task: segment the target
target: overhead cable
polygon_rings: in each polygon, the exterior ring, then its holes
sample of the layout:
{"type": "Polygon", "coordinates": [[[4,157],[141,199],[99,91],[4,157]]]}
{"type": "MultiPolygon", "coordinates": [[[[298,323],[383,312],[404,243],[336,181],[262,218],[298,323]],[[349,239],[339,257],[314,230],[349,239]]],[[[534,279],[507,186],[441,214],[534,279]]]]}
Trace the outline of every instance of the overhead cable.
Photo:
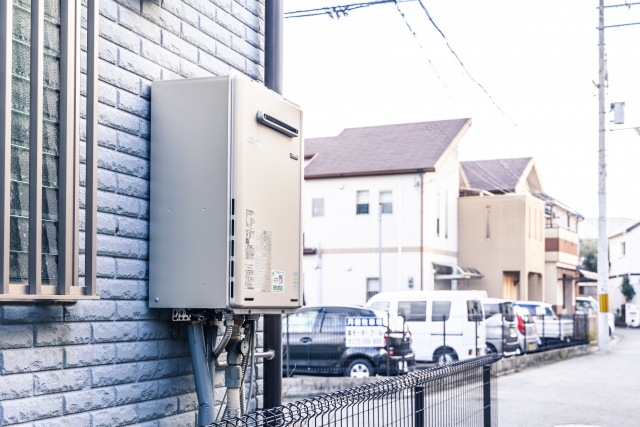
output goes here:
{"type": "Polygon", "coordinates": [[[448,48],[453,55],[459,63],[464,71],[473,83],[475,83],[488,97],[492,102],[497,109],[510,121],[517,127],[517,125],[505,112],[496,102],[493,98],[483,86],[476,80],[473,77],[467,69],[457,54],[452,48],[447,40],[445,35],[440,29],[432,18],[422,1],[423,0],[418,0],[419,3],[429,20],[435,28],[441,35],[445,41],[448,48]]]}
{"type": "Polygon", "coordinates": [[[418,1],[416,0],[379,0],[367,2],[355,3],[343,5],[330,6],[312,9],[292,11],[283,13],[285,18],[296,18],[327,15],[331,18],[338,18],[348,16],[348,12],[354,10],[358,9],[382,4],[403,2],[418,1]]]}

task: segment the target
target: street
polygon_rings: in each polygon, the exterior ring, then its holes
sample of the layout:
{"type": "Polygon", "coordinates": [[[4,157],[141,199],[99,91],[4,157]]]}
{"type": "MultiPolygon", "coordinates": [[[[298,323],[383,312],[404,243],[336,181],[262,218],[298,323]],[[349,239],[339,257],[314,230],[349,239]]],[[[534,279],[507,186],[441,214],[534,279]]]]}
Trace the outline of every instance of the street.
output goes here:
{"type": "Polygon", "coordinates": [[[640,417],[637,400],[640,394],[640,330],[618,328],[616,332],[620,339],[608,355],[602,355],[597,353],[548,365],[501,377],[498,382],[499,398],[499,425],[507,427],[548,427],[570,425],[582,425],[606,427],[640,427],[640,417]]]}

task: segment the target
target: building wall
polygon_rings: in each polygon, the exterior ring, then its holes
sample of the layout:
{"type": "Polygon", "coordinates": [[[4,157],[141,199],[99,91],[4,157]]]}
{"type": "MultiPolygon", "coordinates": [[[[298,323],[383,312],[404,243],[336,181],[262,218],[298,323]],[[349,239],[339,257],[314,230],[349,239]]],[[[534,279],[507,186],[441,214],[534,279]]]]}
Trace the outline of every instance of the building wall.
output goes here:
{"type": "MultiPolygon", "coordinates": [[[[379,227],[377,211],[380,191],[393,191],[393,213],[382,215],[382,291],[409,290],[420,290],[420,191],[421,179],[419,174],[393,175],[305,180],[304,211],[305,247],[317,249],[318,253],[304,256],[305,301],[308,305],[327,304],[363,304],[366,300],[366,288],[367,278],[378,278],[378,251],[379,227]],[[370,213],[366,215],[356,215],[356,199],[358,190],[369,190],[370,213]],[[324,217],[312,217],[312,201],[316,198],[324,198],[324,217]],[[410,278],[413,282],[413,288],[409,287],[410,278]]],[[[423,203],[423,289],[428,290],[434,287],[433,262],[457,264],[457,203],[459,183],[459,164],[455,153],[444,160],[438,172],[424,174],[423,203]],[[437,221],[440,217],[440,229],[438,234],[437,221]]]]}
{"type": "Polygon", "coordinates": [[[470,289],[487,290],[489,297],[507,297],[504,293],[504,283],[505,273],[519,273],[519,288],[516,298],[529,299],[529,281],[538,288],[532,290],[532,294],[540,294],[545,271],[544,260],[544,202],[528,195],[518,194],[503,194],[505,195],[461,197],[458,201],[459,207],[459,264],[467,266],[476,266],[485,277],[470,282],[470,289]]]}
{"type": "Polygon", "coordinates": [[[632,303],[640,306],[640,227],[636,227],[626,233],[618,234],[609,238],[610,267],[609,274],[608,290],[610,299],[609,308],[611,312],[615,312],[619,307],[626,302],[620,290],[620,286],[624,275],[629,275],[630,282],[637,294],[631,302],[632,303]],[[622,244],[624,243],[625,248],[623,254],[622,244]]]}
{"type": "MultiPolygon", "coordinates": [[[[139,0],[100,0],[99,76],[98,271],[97,292],[101,300],[70,303],[1,303],[0,308],[0,425],[147,426],[195,426],[197,401],[184,325],[170,322],[170,311],[148,309],[149,181],[151,80],[243,73],[262,82],[264,71],[264,2],[253,0],[146,0],[142,16],[139,0]]],[[[81,202],[81,266],[84,229],[84,165],[80,166],[81,202]]],[[[224,392],[221,370],[215,374],[216,405],[220,405],[224,392]]],[[[262,394],[262,379],[255,388],[257,396],[262,394]]],[[[86,40],[86,21],[83,17],[82,39],[86,40]]],[[[86,58],[83,54],[82,74],[86,69],[86,58]]],[[[84,141],[80,158],[84,164],[84,141]]],[[[263,341],[259,333],[258,346],[263,341]]]]}
{"type": "Polygon", "coordinates": [[[545,287],[545,296],[544,301],[553,305],[557,312],[569,313],[574,311],[577,284],[575,280],[572,281],[572,288],[569,294],[569,289],[565,290],[562,280],[563,274],[578,276],[576,268],[579,263],[579,238],[577,232],[578,223],[575,216],[570,214],[565,210],[557,206],[553,206],[553,217],[545,230],[545,260],[546,264],[545,287]]]}

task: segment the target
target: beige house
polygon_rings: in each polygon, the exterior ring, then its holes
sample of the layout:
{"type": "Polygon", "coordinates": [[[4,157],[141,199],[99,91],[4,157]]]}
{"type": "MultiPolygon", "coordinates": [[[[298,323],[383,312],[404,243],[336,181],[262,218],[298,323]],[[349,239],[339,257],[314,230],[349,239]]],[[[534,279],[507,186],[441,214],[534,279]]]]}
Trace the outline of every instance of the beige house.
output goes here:
{"type": "Polygon", "coordinates": [[[487,291],[490,297],[542,301],[553,304],[559,311],[571,312],[576,297],[578,254],[577,224],[582,217],[574,211],[545,194],[533,158],[520,158],[462,162],[462,171],[460,197],[458,201],[459,221],[459,237],[458,256],[460,264],[477,266],[483,272],[484,278],[463,284],[459,289],[482,289],[487,291]]]}

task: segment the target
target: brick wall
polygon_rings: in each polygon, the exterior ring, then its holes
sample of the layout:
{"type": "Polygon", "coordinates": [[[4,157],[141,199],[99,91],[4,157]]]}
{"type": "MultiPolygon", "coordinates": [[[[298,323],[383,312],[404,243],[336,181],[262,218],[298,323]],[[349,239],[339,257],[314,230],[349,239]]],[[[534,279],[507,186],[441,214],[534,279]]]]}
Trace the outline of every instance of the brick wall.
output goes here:
{"type": "MultiPolygon", "coordinates": [[[[184,324],[171,323],[169,311],[148,309],[148,277],[150,114],[151,80],[243,73],[262,82],[264,71],[264,0],[145,0],[142,15],[139,0],[100,0],[99,81],[98,272],[97,291],[102,300],[71,303],[3,303],[0,307],[0,425],[59,426],[195,426],[197,402],[184,324]]],[[[84,198],[84,145],[81,141],[80,194],[80,266],[83,262],[84,198]]],[[[215,373],[216,405],[219,410],[224,394],[224,372],[215,373]]],[[[83,0],[82,40],[83,78],[86,66],[86,0],[83,0]]],[[[259,378],[254,388],[253,406],[261,404],[262,382],[259,378]]],[[[258,365],[258,378],[262,377],[262,367],[258,365]]],[[[258,347],[262,342],[261,331],[258,335],[258,347]]],[[[84,141],[84,125],[82,121],[81,132],[84,141]]],[[[85,115],[83,98],[81,117],[85,115]]]]}

